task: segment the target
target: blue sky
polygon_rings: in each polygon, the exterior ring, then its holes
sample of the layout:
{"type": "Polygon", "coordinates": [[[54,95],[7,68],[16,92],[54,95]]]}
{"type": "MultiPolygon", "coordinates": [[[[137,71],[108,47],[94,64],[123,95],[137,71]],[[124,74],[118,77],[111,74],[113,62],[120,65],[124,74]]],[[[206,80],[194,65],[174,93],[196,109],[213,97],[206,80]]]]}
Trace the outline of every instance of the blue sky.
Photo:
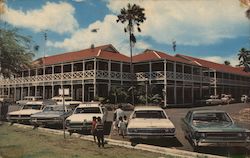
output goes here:
{"type": "Polygon", "coordinates": [[[148,48],[162,51],[172,55],[178,53],[202,58],[221,63],[226,60],[231,61],[232,65],[237,64],[237,53],[239,49],[243,47],[250,49],[250,21],[246,18],[244,13],[248,6],[243,5],[237,0],[190,0],[186,1],[180,0],[60,0],[7,0],[6,5],[5,13],[2,19],[12,26],[19,28],[21,33],[32,36],[34,42],[41,47],[35,58],[43,56],[44,52],[44,47],[46,56],[71,51],[75,51],[89,48],[91,44],[97,45],[112,44],[123,54],[129,55],[128,34],[123,31],[124,25],[115,22],[121,8],[125,7],[129,2],[138,4],[145,8],[146,20],[141,27],[142,33],[134,32],[137,38],[137,42],[134,48],[135,55],[148,48]],[[173,52],[172,45],[172,41],[176,41],[177,45],[177,51],[173,52]],[[43,30],[46,30],[48,38],[45,45],[43,34],[43,30]],[[90,31],[97,28],[99,30],[95,33],[90,31]]]}

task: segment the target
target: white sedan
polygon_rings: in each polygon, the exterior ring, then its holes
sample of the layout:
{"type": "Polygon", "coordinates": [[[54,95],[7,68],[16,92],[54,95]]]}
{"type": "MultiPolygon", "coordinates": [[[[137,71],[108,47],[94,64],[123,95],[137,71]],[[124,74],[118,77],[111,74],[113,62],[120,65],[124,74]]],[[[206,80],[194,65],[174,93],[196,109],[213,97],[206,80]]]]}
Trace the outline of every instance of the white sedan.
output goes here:
{"type": "Polygon", "coordinates": [[[136,106],[129,119],[129,120],[127,128],[127,134],[130,139],[137,138],[157,138],[170,137],[174,138],[175,136],[175,127],[168,117],[163,109],[159,107],[155,106],[138,106],[137,108],[136,106]]]}

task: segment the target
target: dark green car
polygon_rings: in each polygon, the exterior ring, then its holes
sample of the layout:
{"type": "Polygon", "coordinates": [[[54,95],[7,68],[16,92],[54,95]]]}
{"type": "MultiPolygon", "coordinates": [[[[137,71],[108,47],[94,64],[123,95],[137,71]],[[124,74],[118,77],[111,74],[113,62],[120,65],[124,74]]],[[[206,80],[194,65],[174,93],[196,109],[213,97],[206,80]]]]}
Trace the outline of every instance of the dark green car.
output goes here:
{"type": "Polygon", "coordinates": [[[232,119],[227,113],[223,111],[213,110],[192,110],[194,111],[189,111],[183,120],[183,124],[182,126],[185,133],[185,137],[189,140],[194,149],[196,149],[200,146],[220,145],[231,146],[243,146],[245,147],[250,144],[250,130],[242,128],[236,125],[232,119]]]}

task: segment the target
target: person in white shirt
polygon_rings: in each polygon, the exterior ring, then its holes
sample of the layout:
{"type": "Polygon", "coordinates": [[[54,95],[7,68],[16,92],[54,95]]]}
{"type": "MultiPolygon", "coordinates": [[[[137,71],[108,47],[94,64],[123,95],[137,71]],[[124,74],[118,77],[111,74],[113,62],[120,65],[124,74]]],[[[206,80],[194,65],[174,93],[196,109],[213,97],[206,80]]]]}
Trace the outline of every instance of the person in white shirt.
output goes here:
{"type": "Polygon", "coordinates": [[[115,127],[118,127],[119,119],[121,116],[123,118],[125,115],[124,111],[120,108],[123,106],[119,105],[118,107],[119,108],[114,111],[114,115],[115,127]]]}

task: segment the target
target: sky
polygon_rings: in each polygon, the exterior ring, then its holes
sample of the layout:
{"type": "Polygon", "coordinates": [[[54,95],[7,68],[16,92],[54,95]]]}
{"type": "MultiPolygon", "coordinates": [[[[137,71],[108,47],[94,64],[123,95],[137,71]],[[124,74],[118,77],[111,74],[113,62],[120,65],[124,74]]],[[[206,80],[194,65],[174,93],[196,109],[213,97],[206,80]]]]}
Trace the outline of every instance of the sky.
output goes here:
{"type": "Polygon", "coordinates": [[[124,32],[124,24],[118,23],[116,21],[121,8],[126,7],[128,3],[141,5],[145,10],[146,21],[142,24],[140,33],[135,30],[135,34],[137,41],[133,49],[134,54],[142,53],[146,49],[151,49],[161,51],[171,55],[180,54],[201,58],[215,62],[222,63],[226,60],[230,61],[232,65],[238,65],[237,53],[242,47],[250,49],[250,21],[246,18],[245,13],[247,6],[241,4],[239,0],[6,0],[5,13],[1,18],[9,25],[18,28],[20,33],[24,35],[31,36],[35,44],[39,45],[39,50],[34,57],[37,58],[47,56],[90,48],[91,44],[97,46],[102,45],[111,44],[120,52],[129,56],[129,44],[128,33],[124,32]],[[172,42],[176,40],[176,51],[174,52],[172,42]],[[44,40],[44,31],[47,35],[47,41],[44,40]],[[94,28],[98,32],[91,32],[94,28]]]}

